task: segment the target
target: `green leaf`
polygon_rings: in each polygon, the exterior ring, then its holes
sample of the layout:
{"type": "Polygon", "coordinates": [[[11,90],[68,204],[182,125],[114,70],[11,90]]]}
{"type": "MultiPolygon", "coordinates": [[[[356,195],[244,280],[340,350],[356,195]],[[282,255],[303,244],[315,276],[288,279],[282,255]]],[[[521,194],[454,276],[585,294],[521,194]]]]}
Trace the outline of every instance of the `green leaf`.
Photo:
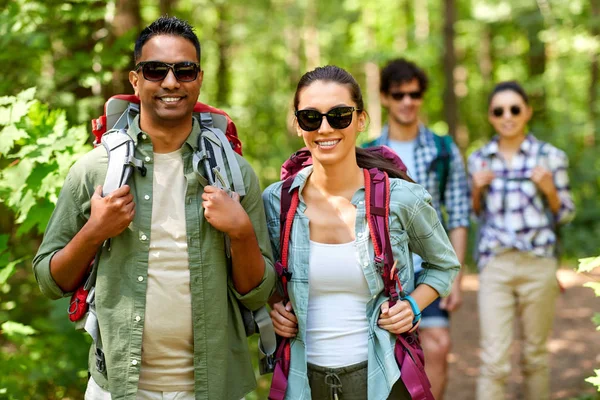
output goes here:
{"type": "Polygon", "coordinates": [[[19,259],[11,262],[7,264],[4,268],[0,269],[0,285],[4,284],[13,273],[14,275],[16,265],[22,262],[26,257],[23,257],[19,259]]]}
{"type": "Polygon", "coordinates": [[[590,383],[599,389],[600,392],[600,369],[598,369],[594,371],[596,375],[585,379],[586,382],[590,383]]]}
{"type": "Polygon", "coordinates": [[[27,138],[28,136],[27,132],[22,129],[20,129],[13,125],[9,125],[0,131],[0,155],[8,153],[14,146],[17,141],[24,138],[27,138]]]}
{"type": "Polygon", "coordinates": [[[29,336],[34,334],[38,332],[31,327],[17,322],[11,321],[7,321],[0,326],[1,330],[0,332],[8,336],[16,336],[14,335],[29,336]]]}
{"type": "Polygon", "coordinates": [[[591,318],[592,322],[596,325],[597,328],[595,329],[598,331],[600,331],[600,313],[595,313],[593,317],[591,318]]]}
{"type": "Polygon", "coordinates": [[[578,272],[590,272],[595,269],[595,268],[600,267],[600,256],[596,256],[598,257],[592,257],[580,259],[579,260],[578,272]]]}
{"type": "Polygon", "coordinates": [[[596,297],[600,297],[600,282],[588,282],[582,285],[585,287],[587,287],[592,289],[593,291],[594,289],[595,295],[596,297]]]}

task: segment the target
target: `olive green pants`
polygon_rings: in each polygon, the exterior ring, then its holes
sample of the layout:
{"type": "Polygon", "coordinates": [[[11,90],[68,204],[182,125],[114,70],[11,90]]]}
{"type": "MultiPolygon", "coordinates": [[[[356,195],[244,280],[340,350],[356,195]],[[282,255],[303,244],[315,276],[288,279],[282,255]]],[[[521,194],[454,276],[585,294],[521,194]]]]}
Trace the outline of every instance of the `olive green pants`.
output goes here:
{"type": "MultiPolygon", "coordinates": [[[[367,400],[367,380],[368,374],[367,361],[361,363],[339,368],[330,368],[317,366],[312,364],[308,364],[308,376],[313,400],[367,400]]],[[[410,395],[400,379],[395,385],[390,394],[389,399],[394,400],[411,400],[410,395]]]]}

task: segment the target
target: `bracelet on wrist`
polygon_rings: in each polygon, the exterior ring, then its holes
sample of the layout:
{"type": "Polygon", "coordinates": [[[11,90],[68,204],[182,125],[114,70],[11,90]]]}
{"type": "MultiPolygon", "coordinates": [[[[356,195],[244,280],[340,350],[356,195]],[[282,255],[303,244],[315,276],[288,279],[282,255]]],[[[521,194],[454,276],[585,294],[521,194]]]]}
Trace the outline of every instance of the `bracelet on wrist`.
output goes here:
{"type": "Polygon", "coordinates": [[[421,318],[421,311],[417,303],[412,296],[408,295],[405,296],[400,299],[404,301],[407,301],[410,305],[414,315],[413,321],[413,325],[417,323],[421,318]]]}

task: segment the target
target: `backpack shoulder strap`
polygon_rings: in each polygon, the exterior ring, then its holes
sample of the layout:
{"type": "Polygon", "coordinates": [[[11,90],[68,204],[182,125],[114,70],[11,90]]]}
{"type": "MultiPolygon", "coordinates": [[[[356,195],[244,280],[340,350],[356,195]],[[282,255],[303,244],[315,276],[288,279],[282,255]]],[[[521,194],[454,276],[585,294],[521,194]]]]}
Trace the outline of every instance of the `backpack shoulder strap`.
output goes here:
{"type": "Polygon", "coordinates": [[[281,285],[280,291],[286,301],[289,300],[287,288],[287,284],[291,278],[292,274],[288,269],[289,243],[293,221],[299,202],[299,198],[298,189],[293,190],[290,194],[290,189],[294,180],[294,176],[288,178],[284,181],[281,189],[280,208],[280,259],[276,264],[276,268],[277,272],[280,277],[281,285]]]}
{"type": "Polygon", "coordinates": [[[389,178],[386,173],[377,169],[371,169],[369,170],[364,170],[366,215],[372,240],[374,246],[375,262],[377,268],[382,277],[384,284],[384,288],[386,295],[390,297],[390,305],[393,305],[403,293],[401,285],[399,281],[396,277],[395,264],[393,257],[393,253],[389,235],[389,219],[390,187],[389,178]]]}
{"type": "Polygon", "coordinates": [[[233,150],[223,131],[214,125],[212,112],[200,113],[201,133],[198,140],[198,150],[194,155],[193,167],[196,174],[200,175],[198,164],[202,162],[209,184],[237,192],[240,196],[244,196],[246,192],[240,167],[233,150]],[[226,166],[228,166],[232,181],[230,185],[226,166]]]}
{"type": "Polygon", "coordinates": [[[452,156],[452,145],[453,141],[451,135],[445,135],[441,136],[434,133],[433,137],[437,152],[437,155],[434,162],[434,166],[438,182],[438,189],[440,196],[440,201],[443,205],[445,202],[445,193],[450,170],[450,164],[452,156]]]}

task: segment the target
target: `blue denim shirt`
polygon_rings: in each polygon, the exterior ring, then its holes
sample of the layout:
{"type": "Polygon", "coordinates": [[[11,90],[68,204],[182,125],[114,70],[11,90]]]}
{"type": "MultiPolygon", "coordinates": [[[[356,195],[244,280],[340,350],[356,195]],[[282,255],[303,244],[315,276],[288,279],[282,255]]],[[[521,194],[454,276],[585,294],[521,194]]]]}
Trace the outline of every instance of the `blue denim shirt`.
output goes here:
{"type": "MultiPolygon", "coordinates": [[[[409,293],[414,290],[414,275],[411,251],[422,256],[424,270],[417,283],[430,285],[441,295],[447,295],[460,266],[453,249],[435,210],[431,205],[431,197],[421,186],[398,179],[390,179],[390,240],[404,290],[409,293]]],[[[353,196],[351,202],[356,208],[355,239],[358,255],[371,296],[365,308],[368,322],[368,400],[387,399],[393,386],[400,376],[394,353],[395,336],[377,326],[381,303],[387,300],[383,292],[383,282],[374,265],[373,247],[366,218],[365,191],[362,187],[353,196]]],[[[299,188],[299,205],[295,215],[290,237],[288,269],[293,273],[288,286],[291,302],[298,320],[298,334],[291,342],[291,363],[286,400],[312,399],[307,373],[306,344],[306,332],[309,286],[308,272],[310,243],[309,219],[305,215],[306,205],[302,196],[302,191],[313,167],[307,167],[298,173],[290,190],[299,188]]],[[[268,187],[263,194],[269,234],[275,258],[280,260],[280,204],[282,181],[268,187]]]]}

